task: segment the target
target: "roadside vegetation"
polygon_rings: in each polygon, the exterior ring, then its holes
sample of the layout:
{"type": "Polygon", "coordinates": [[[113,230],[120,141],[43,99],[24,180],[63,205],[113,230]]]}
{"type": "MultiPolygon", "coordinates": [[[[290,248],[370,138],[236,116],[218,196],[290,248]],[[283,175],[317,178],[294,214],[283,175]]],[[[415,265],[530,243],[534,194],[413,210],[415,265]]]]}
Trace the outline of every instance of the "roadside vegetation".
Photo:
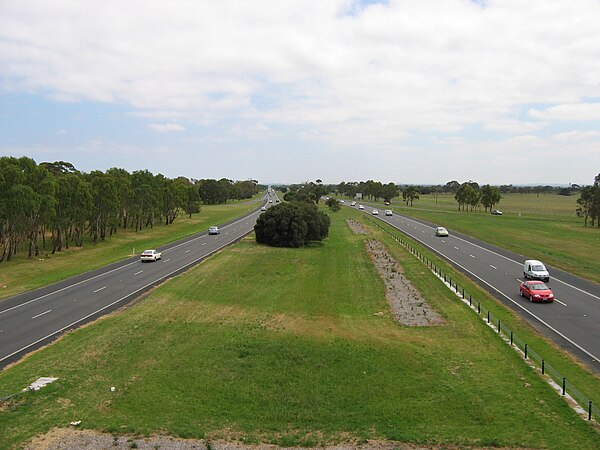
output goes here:
{"type": "MultiPolygon", "coordinates": [[[[262,247],[250,237],[215,255],[188,272],[169,281],[135,305],[78,330],[0,373],[1,395],[17,392],[40,376],[56,376],[59,380],[38,392],[20,396],[0,408],[0,448],[10,448],[55,427],[66,427],[72,420],[81,420],[81,427],[116,434],[148,435],[155,433],[194,438],[235,440],[245,443],[267,442],[287,446],[382,439],[431,446],[600,449],[599,432],[581,418],[528,366],[419,262],[355,211],[345,208],[332,216],[329,239],[297,249],[262,247]],[[431,327],[399,326],[393,321],[385,299],[385,285],[365,251],[365,240],[374,238],[384,243],[411,282],[445,320],[445,324],[431,327]],[[370,235],[352,234],[345,221],[356,218],[369,226],[370,235]]],[[[513,328],[523,328],[539,351],[554,348],[518,317],[491,299],[513,328]]],[[[555,351],[562,364],[579,373],[579,388],[600,392],[600,381],[571,362],[559,349],[555,351]]]]}
{"type": "MultiPolygon", "coordinates": [[[[84,237],[84,245],[80,247],[71,247],[58,253],[45,252],[36,258],[29,258],[25,255],[0,264],[0,299],[5,298],[86,272],[140,253],[146,249],[156,248],[184,237],[206,230],[209,226],[221,224],[234,219],[256,208],[259,203],[242,200],[219,205],[205,205],[201,212],[182,217],[168,226],[161,223],[141,233],[132,229],[120,230],[109,239],[92,244],[89,237],[84,237]]],[[[258,201],[260,193],[253,198],[258,201]]]]}

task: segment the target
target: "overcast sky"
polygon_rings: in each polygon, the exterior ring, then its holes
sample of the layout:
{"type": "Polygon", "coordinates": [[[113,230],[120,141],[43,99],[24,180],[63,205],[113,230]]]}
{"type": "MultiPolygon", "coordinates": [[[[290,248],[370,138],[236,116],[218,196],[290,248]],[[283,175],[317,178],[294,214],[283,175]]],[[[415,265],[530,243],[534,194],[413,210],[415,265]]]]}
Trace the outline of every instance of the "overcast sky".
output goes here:
{"type": "Polygon", "coordinates": [[[0,156],[30,156],[38,162],[64,160],[84,171],[117,167],[132,170],[145,169],[171,177],[254,179],[264,182],[297,182],[319,178],[328,183],[371,179],[413,184],[474,180],[481,184],[570,183],[591,184],[600,170],[600,0],[400,0],[380,1],[322,0],[105,0],[94,2],[75,0],[0,0],[0,156]]]}

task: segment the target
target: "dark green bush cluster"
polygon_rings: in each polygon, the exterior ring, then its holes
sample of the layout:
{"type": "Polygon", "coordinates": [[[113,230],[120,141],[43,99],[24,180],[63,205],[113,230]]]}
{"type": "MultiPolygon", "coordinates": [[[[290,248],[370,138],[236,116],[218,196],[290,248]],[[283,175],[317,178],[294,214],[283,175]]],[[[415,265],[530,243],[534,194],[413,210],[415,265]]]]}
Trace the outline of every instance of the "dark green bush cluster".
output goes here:
{"type": "Polygon", "coordinates": [[[320,211],[315,204],[300,202],[278,204],[260,215],[254,228],[257,242],[278,247],[300,247],[311,241],[320,241],[327,237],[331,220],[324,212],[320,211]]]}

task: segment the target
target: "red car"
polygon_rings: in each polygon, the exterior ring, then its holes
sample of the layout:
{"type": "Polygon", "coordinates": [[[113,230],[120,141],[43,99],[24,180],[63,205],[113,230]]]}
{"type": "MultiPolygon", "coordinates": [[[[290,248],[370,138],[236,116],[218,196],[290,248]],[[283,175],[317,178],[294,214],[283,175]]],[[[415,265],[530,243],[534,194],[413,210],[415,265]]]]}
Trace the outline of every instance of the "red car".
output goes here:
{"type": "Polygon", "coordinates": [[[528,298],[532,302],[543,302],[541,301],[551,302],[555,299],[551,289],[546,286],[546,284],[541,281],[532,281],[525,281],[520,284],[520,296],[528,298]]]}

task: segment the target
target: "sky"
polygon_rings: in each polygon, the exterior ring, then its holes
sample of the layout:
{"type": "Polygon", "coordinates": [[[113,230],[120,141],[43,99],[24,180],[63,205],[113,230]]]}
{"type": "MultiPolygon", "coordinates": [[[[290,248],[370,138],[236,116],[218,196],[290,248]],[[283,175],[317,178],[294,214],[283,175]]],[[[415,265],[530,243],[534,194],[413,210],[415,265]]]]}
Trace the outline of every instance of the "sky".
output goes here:
{"type": "Polygon", "coordinates": [[[0,0],[0,156],[29,156],[37,162],[65,160],[84,172],[120,167],[131,171],[145,169],[170,177],[256,179],[263,183],[291,183],[320,179],[327,183],[372,180],[410,184],[442,184],[452,180],[497,184],[591,184],[600,169],[600,0],[400,0],[378,1],[334,0],[104,0],[96,3],[77,0],[0,0]]]}

